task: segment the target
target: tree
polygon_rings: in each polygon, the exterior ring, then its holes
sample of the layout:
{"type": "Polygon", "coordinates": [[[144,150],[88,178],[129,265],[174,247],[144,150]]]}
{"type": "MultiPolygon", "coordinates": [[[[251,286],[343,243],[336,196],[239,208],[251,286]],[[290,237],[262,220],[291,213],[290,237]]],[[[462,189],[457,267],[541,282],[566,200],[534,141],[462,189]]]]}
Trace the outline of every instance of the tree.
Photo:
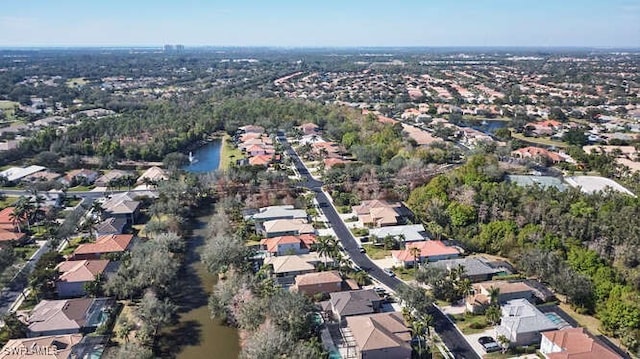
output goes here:
{"type": "Polygon", "coordinates": [[[502,352],[505,354],[510,345],[510,341],[507,337],[503,335],[499,335],[496,339],[502,348],[502,352]]]}
{"type": "Polygon", "coordinates": [[[423,287],[412,284],[410,285],[402,283],[397,287],[396,294],[402,304],[411,309],[413,313],[420,315],[426,314],[431,308],[433,300],[423,287]]]}
{"type": "Polygon", "coordinates": [[[419,263],[418,258],[420,257],[421,253],[421,249],[417,247],[414,246],[409,249],[409,251],[412,256],[414,260],[413,262],[414,268],[418,268],[419,267],[419,263]]]}
{"type": "Polygon", "coordinates": [[[18,318],[17,314],[12,312],[5,315],[2,319],[2,321],[4,324],[0,332],[0,344],[5,344],[7,340],[22,338],[26,337],[28,330],[27,326],[18,318]]]}
{"type": "Polygon", "coordinates": [[[117,347],[117,350],[112,350],[107,352],[106,359],[151,359],[155,358],[151,349],[142,345],[135,343],[127,342],[117,347]]]}
{"type": "Polygon", "coordinates": [[[160,328],[164,325],[170,324],[174,322],[177,309],[177,306],[170,301],[169,298],[164,298],[164,300],[160,300],[153,291],[148,290],[143,297],[136,311],[138,317],[142,320],[143,324],[149,328],[154,341],[159,332],[160,328]]]}
{"type": "Polygon", "coordinates": [[[247,268],[247,259],[250,255],[250,251],[241,239],[235,236],[229,237],[223,234],[219,234],[209,238],[203,252],[203,261],[210,273],[222,273],[232,266],[236,269],[243,270],[247,268]]]}
{"type": "Polygon", "coordinates": [[[498,287],[491,286],[488,290],[488,292],[490,300],[490,304],[494,305],[498,304],[498,300],[500,295],[500,288],[498,287]]]}
{"type": "Polygon", "coordinates": [[[491,304],[485,311],[485,316],[490,323],[494,326],[498,324],[500,321],[502,315],[500,307],[497,305],[491,304]]]}

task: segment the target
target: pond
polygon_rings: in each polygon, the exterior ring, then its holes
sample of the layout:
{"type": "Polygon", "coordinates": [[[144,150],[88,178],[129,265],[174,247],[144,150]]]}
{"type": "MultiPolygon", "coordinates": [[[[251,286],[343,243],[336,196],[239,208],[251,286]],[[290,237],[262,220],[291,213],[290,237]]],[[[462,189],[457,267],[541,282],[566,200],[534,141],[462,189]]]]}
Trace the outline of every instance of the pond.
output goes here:
{"type": "Polygon", "coordinates": [[[183,168],[186,172],[203,173],[214,171],[218,169],[220,163],[220,159],[222,144],[222,140],[218,139],[215,139],[192,152],[190,158],[192,159],[190,164],[183,168]]]}

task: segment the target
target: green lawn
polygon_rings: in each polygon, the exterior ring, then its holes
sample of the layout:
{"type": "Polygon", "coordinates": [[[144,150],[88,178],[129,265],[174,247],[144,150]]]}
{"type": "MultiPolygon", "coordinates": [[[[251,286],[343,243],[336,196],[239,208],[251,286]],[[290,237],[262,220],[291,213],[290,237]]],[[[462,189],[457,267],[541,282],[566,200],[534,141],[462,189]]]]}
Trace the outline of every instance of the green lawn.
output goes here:
{"type": "Polygon", "coordinates": [[[369,230],[365,228],[351,228],[350,230],[354,236],[358,237],[363,236],[365,236],[369,234],[369,230]]]}
{"type": "Polygon", "coordinates": [[[63,255],[68,255],[72,254],[75,250],[82,242],[83,237],[78,237],[71,239],[69,243],[61,253],[63,255]]]}
{"type": "Polygon", "coordinates": [[[554,146],[560,148],[565,148],[570,146],[564,142],[552,140],[546,137],[527,137],[520,133],[516,133],[512,131],[511,137],[526,142],[548,146],[554,146]]]}
{"type": "Polygon", "coordinates": [[[79,198],[68,198],[66,201],[66,206],[69,207],[74,207],[80,203],[81,201],[81,199],[79,198]]]}
{"type": "Polygon", "coordinates": [[[27,260],[37,251],[38,247],[34,245],[28,245],[30,246],[15,247],[14,250],[18,256],[24,259],[25,260],[27,260]]]}
{"type": "Polygon", "coordinates": [[[390,250],[386,250],[382,247],[377,247],[371,244],[363,244],[363,248],[366,250],[366,254],[372,259],[383,259],[389,256],[391,256],[391,252],[390,250]]]}
{"type": "Polygon", "coordinates": [[[0,209],[3,209],[10,206],[17,201],[18,197],[5,197],[4,199],[0,199],[0,209]]]}
{"type": "Polygon", "coordinates": [[[0,110],[1,110],[6,114],[6,118],[9,120],[14,120],[15,108],[15,106],[18,106],[19,104],[18,102],[2,100],[0,100],[0,110]]]}
{"type": "Polygon", "coordinates": [[[474,334],[482,332],[488,328],[489,324],[484,315],[474,315],[470,313],[466,313],[462,314],[450,315],[453,320],[461,331],[465,334],[474,334]]]}
{"type": "Polygon", "coordinates": [[[220,158],[220,167],[223,171],[227,169],[238,160],[244,158],[241,150],[234,146],[229,135],[225,135],[223,138],[223,141],[220,158]]]}
{"type": "Polygon", "coordinates": [[[68,80],[67,79],[66,85],[69,87],[82,86],[88,83],[88,82],[85,78],[81,77],[79,78],[72,78],[68,80]]]}
{"type": "Polygon", "coordinates": [[[415,269],[413,268],[405,268],[400,267],[396,268],[393,268],[393,272],[397,275],[396,276],[402,280],[407,281],[414,281],[415,279],[415,269]]]}

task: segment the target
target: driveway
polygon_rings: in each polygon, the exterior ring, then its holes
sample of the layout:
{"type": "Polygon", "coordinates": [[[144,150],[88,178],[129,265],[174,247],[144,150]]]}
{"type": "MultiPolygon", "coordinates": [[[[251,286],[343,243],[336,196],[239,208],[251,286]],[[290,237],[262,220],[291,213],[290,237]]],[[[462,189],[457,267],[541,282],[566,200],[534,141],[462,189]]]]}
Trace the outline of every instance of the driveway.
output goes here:
{"type": "Polygon", "coordinates": [[[465,338],[477,355],[481,357],[487,353],[485,351],[478,341],[479,337],[487,336],[491,337],[495,339],[495,332],[494,327],[486,330],[481,333],[464,335],[465,338]]]}

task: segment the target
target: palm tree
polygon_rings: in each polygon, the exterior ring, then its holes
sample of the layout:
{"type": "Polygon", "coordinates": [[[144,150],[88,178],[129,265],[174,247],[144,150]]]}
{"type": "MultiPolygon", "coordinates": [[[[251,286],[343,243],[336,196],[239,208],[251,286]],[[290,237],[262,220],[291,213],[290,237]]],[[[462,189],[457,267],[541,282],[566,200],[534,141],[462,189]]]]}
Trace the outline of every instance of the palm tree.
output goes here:
{"type": "Polygon", "coordinates": [[[416,268],[417,269],[419,265],[418,258],[420,257],[421,253],[421,249],[417,247],[414,246],[409,249],[410,254],[412,255],[414,259],[413,264],[414,268],[416,268]]]}
{"type": "Polygon", "coordinates": [[[9,218],[14,226],[15,227],[17,228],[19,233],[22,233],[21,226],[21,224],[24,218],[24,211],[21,207],[17,206],[15,206],[10,214],[9,213],[9,218]]]}
{"type": "Polygon", "coordinates": [[[319,236],[316,242],[316,249],[319,255],[325,259],[324,262],[326,268],[328,258],[333,256],[336,249],[335,245],[335,241],[331,241],[332,237],[328,236],[319,236]]]}
{"type": "Polygon", "coordinates": [[[500,294],[500,288],[498,287],[491,286],[488,290],[488,292],[490,300],[490,304],[492,305],[496,305],[498,302],[498,301],[500,294]]]}
{"type": "Polygon", "coordinates": [[[506,352],[510,345],[510,341],[507,337],[503,335],[499,335],[496,339],[502,348],[502,353],[506,353],[506,352]]]}
{"type": "Polygon", "coordinates": [[[405,249],[406,247],[406,236],[403,234],[399,234],[398,237],[398,239],[401,244],[402,249],[405,249]]]}
{"type": "Polygon", "coordinates": [[[368,284],[369,282],[369,278],[368,274],[364,271],[357,271],[353,273],[353,278],[356,282],[358,285],[363,286],[368,284]]]}

